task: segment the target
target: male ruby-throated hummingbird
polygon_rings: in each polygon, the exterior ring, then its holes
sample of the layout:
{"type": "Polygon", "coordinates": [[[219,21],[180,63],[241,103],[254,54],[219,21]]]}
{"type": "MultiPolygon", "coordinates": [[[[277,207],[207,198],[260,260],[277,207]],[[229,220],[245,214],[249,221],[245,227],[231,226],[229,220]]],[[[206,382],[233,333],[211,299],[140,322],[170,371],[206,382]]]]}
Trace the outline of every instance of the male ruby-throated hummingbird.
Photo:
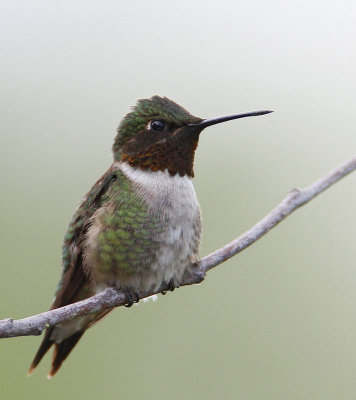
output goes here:
{"type": "MultiPolygon", "coordinates": [[[[62,275],[51,310],[84,299],[112,286],[126,292],[130,305],[139,298],[139,292],[158,290],[162,284],[168,284],[172,290],[180,285],[184,275],[198,259],[198,251],[201,233],[201,223],[200,210],[192,182],[194,156],[200,134],[206,127],[234,119],[266,114],[272,111],[259,111],[207,119],[195,117],[179,105],[165,97],[155,96],[149,99],[140,99],[132,110],[121,121],[113,146],[114,161],[110,168],[93,186],[83,200],[73,217],[64,238],[62,257],[63,268],[62,275]]],[[[111,310],[101,312],[58,324],[47,329],[41,345],[29,369],[29,374],[33,371],[49,348],[54,345],[53,361],[48,376],[53,376],[86,330],[111,310]]]]}

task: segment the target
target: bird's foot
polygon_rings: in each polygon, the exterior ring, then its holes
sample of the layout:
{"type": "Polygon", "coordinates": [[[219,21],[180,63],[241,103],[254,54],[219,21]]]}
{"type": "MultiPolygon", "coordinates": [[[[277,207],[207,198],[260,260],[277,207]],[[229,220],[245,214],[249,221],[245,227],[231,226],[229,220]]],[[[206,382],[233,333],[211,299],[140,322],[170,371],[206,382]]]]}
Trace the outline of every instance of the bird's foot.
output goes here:
{"type": "Polygon", "coordinates": [[[181,286],[173,281],[175,280],[170,280],[172,281],[169,281],[167,290],[162,291],[161,294],[165,295],[169,289],[169,291],[174,291],[175,288],[179,288],[181,286]]]}
{"type": "Polygon", "coordinates": [[[131,307],[134,303],[138,303],[140,299],[140,293],[131,288],[126,288],[128,289],[124,289],[127,299],[127,304],[126,302],[125,307],[131,307]]]}

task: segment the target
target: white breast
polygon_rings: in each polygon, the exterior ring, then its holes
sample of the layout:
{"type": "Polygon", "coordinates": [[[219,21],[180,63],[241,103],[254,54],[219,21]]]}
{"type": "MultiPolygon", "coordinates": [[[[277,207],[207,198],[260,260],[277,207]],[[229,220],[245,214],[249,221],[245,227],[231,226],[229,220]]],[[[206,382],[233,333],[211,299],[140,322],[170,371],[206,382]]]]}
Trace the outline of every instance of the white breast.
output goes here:
{"type": "Polygon", "coordinates": [[[161,244],[160,249],[156,263],[150,267],[157,272],[151,277],[156,281],[151,283],[154,287],[158,287],[163,281],[167,283],[173,279],[178,285],[183,275],[184,271],[191,263],[197,259],[197,255],[201,229],[199,205],[191,178],[187,176],[182,177],[178,175],[171,176],[168,171],[144,171],[139,168],[134,168],[126,163],[121,163],[119,167],[126,177],[134,183],[138,193],[153,212],[159,212],[162,218],[169,222],[166,226],[165,230],[158,239],[161,244]]]}
{"type": "Polygon", "coordinates": [[[126,163],[121,163],[119,167],[126,177],[130,179],[136,186],[146,202],[152,207],[160,209],[171,214],[172,218],[175,218],[178,222],[182,219],[190,219],[194,217],[199,206],[192,181],[191,177],[178,175],[171,176],[167,170],[163,171],[144,171],[139,168],[134,168],[126,163]]]}

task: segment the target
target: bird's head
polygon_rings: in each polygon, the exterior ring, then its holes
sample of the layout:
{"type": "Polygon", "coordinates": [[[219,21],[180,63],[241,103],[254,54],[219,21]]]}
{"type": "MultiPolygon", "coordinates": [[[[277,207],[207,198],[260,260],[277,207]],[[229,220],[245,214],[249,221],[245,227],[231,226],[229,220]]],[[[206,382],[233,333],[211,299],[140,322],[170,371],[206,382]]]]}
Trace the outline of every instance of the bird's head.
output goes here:
{"type": "Polygon", "coordinates": [[[186,175],[194,177],[193,166],[195,152],[201,131],[208,126],[233,119],[256,115],[261,115],[271,111],[260,111],[252,113],[240,114],[210,119],[204,119],[194,116],[175,102],[165,97],[154,96],[149,99],[140,99],[130,112],[121,121],[113,146],[114,158],[118,161],[127,162],[133,167],[154,171],[167,169],[172,176],[178,174],[182,176],[186,175]]]}

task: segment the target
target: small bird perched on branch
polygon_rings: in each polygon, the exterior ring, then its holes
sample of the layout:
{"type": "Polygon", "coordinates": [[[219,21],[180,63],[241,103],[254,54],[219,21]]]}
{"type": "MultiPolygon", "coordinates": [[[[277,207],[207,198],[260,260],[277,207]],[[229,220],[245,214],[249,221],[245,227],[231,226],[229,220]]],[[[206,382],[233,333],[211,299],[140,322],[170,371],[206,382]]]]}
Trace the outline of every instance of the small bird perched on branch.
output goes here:
{"type": "MultiPolygon", "coordinates": [[[[207,119],[195,117],[179,105],[165,97],[155,96],[149,99],[140,99],[132,110],[121,121],[113,147],[114,162],[109,169],[92,187],[73,216],[64,239],[62,258],[63,267],[62,274],[51,310],[88,298],[111,286],[116,287],[125,292],[129,300],[128,307],[139,300],[141,291],[157,290],[164,284],[168,284],[171,290],[178,287],[184,276],[198,259],[198,252],[201,233],[200,209],[192,182],[194,156],[200,134],[206,127],[238,118],[267,114],[272,111],[259,111],[207,119]]],[[[53,360],[48,377],[53,376],[86,330],[106,315],[110,310],[100,312],[62,323],[47,329],[41,345],[29,369],[30,375],[50,347],[54,344],[53,360]]]]}

